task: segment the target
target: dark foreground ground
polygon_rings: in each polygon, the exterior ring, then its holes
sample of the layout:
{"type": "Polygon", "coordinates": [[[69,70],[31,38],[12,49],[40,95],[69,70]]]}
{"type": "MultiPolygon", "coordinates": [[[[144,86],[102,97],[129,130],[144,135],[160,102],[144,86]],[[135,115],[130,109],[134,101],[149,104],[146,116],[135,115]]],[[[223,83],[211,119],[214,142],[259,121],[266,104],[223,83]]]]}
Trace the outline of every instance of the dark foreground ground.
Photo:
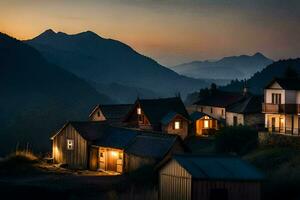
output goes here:
{"type": "Polygon", "coordinates": [[[97,173],[84,171],[82,172],[66,170],[54,167],[48,164],[42,163],[38,161],[29,161],[22,158],[12,158],[10,161],[0,162],[0,185],[1,197],[6,197],[1,199],[35,199],[48,200],[59,199],[68,200],[85,199],[90,200],[95,199],[99,200],[104,199],[110,200],[121,199],[127,200],[132,199],[141,199],[148,200],[157,199],[157,191],[154,184],[142,184],[139,182],[143,180],[135,180],[131,175],[113,176],[102,173],[97,173]],[[17,164],[18,167],[13,167],[12,164],[17,164]]]}

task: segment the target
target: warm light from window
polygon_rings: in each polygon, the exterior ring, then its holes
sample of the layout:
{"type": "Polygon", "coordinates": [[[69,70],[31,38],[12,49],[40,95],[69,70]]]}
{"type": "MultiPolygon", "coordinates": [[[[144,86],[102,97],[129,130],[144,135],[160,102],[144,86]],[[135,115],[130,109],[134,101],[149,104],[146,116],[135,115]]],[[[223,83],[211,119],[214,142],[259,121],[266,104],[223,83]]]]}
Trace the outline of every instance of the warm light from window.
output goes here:
{"type": "Polygon", "coordinates": [[[114,157],[118,157],[118,152],[116,151],[111,151],[111,155],[114,157]]]}
{"type": "Polygon", "coordinates": [[[178,121],[176,121],[174,125],[175,130],[176,129],[180,129],[180,122],[178,121]]]}
{"type": "Polygon", "coordinates": [[[71,139],[67,139],[67,149],[69,150],[73,150],[74,146],[74,140],[71,139]]]}
{"type": "Polygon", "coordinates": [[[137,108],[137,114],[140,115],[141,115],[141,108],[137,108]]]}
{"type": "Polygon", "coordinates": [[[209,128],[209,121],[208,120],[204,120],[204,128],[209,128]]]}

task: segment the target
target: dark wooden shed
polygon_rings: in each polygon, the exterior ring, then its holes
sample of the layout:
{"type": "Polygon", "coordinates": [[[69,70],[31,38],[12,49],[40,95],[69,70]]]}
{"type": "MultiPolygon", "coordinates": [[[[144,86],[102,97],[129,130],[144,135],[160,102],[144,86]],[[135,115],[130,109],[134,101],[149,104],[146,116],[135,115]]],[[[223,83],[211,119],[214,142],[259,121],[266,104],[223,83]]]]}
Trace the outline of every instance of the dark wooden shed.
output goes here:
{"type": "Polygon", "coordinates": [[[260,196],[261,182],[264,176],[252,166],[239,158],[230,156],[210,156],[188,155],[176,155],[161,168],[159,174],[160,183],[159,190],[160,200],[194,200],[198,199],[205,200],[260,200],[260,196]]]}

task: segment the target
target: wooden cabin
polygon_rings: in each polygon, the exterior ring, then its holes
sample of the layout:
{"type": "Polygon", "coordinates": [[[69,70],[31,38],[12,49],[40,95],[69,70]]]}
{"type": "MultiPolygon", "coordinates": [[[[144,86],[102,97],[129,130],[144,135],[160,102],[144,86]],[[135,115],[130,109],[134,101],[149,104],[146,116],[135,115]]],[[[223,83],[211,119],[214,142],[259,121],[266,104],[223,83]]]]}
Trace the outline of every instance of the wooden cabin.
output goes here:
{"type": "Polygon", "coordinates": [[[124,118],[130,110],[133,105],[131,104],[112,104],[108,105],[104,104],[104,105],[99,104],[94,107],[89,116],[89,120],[92,121],[106,121],[111,124],[116,125],[122,125],[122,120],[123,122],[124,118]]]}
{"type": "Polygon", "coordinates": [[[197,199],[206,200],[260,200],[261,194],[261,182],[263,179],[263,175],[250,165],[244,161],[236,157],[222,156],[210,156],[188,155],[176,155],[161,168],[159,174],[159,192],[160,200],[199,200],[197,199]]]}
{"type": "Polygon", "coordinates": [[[219,128],[222,127],[221,121],[216,119],[213,117],[207,114],[199,112],[193,112],[190,117],[192,121],[192,129],[193,135],[198,136],[205,136],[214,135],[219,128]]]}
{"type": "Polygon", "coordinates": [[[135,128],[143,130],[149,130],[162,132],[170,134],[174,134],[179,135],[183,140],[188,134],[188,130],[190,119],[188,114],[182,101],[178,96],[173,98],[149,99],[137,99],[134,105],[125,118],[124,122],[126,123],[128,127],[135,128]]]}
{"type": "Polygon", "coordinates": [[[241,100],[231,105],[227,108],[226,115],[226,125],[229,126],[239,126],[237,125],[249,126],[258,129],[264,127],[264,115],[262,112],[262,107],[263,97],[249,94],[244,96],[241,100]]]}
{"type": "Polygon", "coordinates": [[[174,152],[182,152],[184,151],[181,139],[175,135],[169,135],[129,129],[114,127],[105,122],[69,122],[52,137],[53,153],[53,158],[55,163],[66,164],[69,168],[76,169],[87,169],[104,171],[119,174],[135,170],[147,164],[153,165],[171,156],[174,152]]]}

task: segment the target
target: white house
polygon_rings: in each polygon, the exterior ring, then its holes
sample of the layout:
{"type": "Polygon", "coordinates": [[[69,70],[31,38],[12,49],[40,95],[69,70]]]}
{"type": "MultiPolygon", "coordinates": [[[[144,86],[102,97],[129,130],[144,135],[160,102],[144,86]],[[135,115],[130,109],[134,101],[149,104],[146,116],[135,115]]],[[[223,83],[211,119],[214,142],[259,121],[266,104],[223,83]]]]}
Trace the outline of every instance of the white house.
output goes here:
{"type": "Polygon", "coordinates": [[[265,126],[269,132],[296,135],[300,134],[299,128],[300,122],[300,87],[300,80],[295,78],[275,78],[265,87],[264,94],[264,101],[262,109],[265,116],[265,126]]]}

